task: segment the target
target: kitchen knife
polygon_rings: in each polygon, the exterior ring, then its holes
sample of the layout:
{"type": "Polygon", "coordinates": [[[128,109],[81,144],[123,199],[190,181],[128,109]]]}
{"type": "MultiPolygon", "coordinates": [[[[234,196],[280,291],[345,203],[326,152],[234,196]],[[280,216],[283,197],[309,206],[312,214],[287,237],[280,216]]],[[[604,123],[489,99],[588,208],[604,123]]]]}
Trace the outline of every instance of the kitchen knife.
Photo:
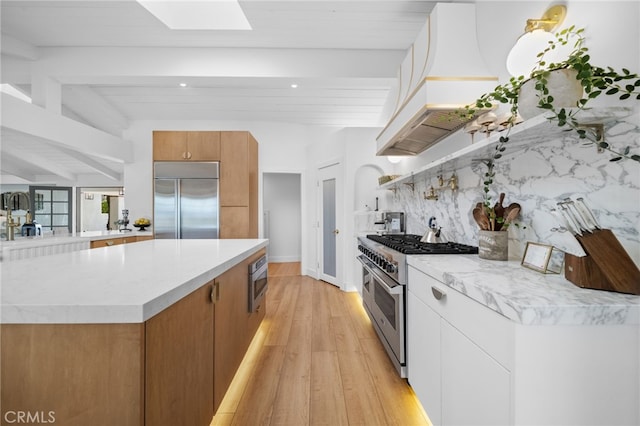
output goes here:
{"type": "Polygon", "coordinates": [[[583,215],[583,216],[587,218],[591,225],[597,229],[601,229],[601,227],[593,214],[591,210],[586,204],[583,198],[579,196],[576,200],[575,204],[578,209],[583,215]]]}
{"type": "Polygon", "coordinates": [[[569,231],[572,235],[566,232],[554,232],[549,238],[549,242],[565,252],[581,258],[587,255],[581,245],[575,237],[575,234],[567,220],[557,209],[550,209],[551,213],[555,216],[559,223],[564,225],[561,229],[569,231]]]}
{"type": "Polygon", "coordinates": [[[581,236],[583,235],[581,231],[580,227],[575,221],[568,210],[566,206],[561,202],[557,203],[560,208],[559,212],[565,220],[567,224],[567,226],[573,234],[581,236]]]}
{"type": "Polygon", "coordinates": [[[582,231],[586,231],[591,232],[595,230],[595,226],[591,226],[587,218],[583,217],[582,213],[578,210],[573,201],[569,198],[565,198],[564,203],[573,217],[580,227],[582,231]]]}

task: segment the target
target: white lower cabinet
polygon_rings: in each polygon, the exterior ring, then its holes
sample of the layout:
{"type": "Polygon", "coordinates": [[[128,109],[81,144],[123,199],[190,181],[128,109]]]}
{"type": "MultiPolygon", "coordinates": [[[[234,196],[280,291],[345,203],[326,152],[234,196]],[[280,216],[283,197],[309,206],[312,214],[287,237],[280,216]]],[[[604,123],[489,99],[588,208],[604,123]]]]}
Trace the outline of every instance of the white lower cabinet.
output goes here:
{"type": "Polygon", "coordinates": [[[510,372],[501,365],[454,327],[446,321],[441,320],[441,351],[442,389],[441,393],[442,425],[506,425],[510,423],[510,372]]]}
{"type": "Polygon", "coordinates": [[[411,386],[421,402],[431,421],[435,425],[442,425],[441,414],[441,361],[440,338],[440,316],[431,309],[409,290],[407,305],[407,349],[408,379],[411,386]]]}
{"type": "Polygon", "coordinates": [[[640,337],[637,324],[523,325],[505,317],[415,268],[409,266],[407,312],[407,361],[409,382],[434,425],[553,425],[562,426],[607,425],[640,425],[640,337]]]}
{"type": "MultiPolygon", "coordinates": [[[[510,371],[502,365],[468,336],[464,332],[478,336],[483,343],[490,342],[485,331],[477,329],[476,324],[487,324],[486,320],[473,316],[479,313],[465,306],[468,301],[479,306],[476,302],[464,300],[462,295],[417,270],[410,267],[407,315],[408,379],[433,425],[505,425],[510,423],[511,394],[510,371]]],[[[495,314],[487,310],[484,314],[491,316],[495,314]]],[[[494,348],[496,353],[501,353],[500,348],[494,348]]],[[[488,322],[498,319],[503,318],[490,318],[488,322]]]]}

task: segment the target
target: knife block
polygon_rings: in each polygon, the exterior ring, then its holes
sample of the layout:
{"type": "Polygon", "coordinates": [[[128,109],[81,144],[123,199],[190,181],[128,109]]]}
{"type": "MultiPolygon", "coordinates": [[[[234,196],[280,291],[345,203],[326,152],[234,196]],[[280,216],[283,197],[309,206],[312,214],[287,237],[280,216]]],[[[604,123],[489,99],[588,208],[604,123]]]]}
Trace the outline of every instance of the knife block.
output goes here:
{"type": "Polygon", "coordinates": [[[575,237],[588,255],[584,257],[579,257],[568,254],[565,255],[565,278],[579,287],[640,295],[640,271],[612,232],[606,228],[589,234],[586,233],[582,236],[575,237]]]}

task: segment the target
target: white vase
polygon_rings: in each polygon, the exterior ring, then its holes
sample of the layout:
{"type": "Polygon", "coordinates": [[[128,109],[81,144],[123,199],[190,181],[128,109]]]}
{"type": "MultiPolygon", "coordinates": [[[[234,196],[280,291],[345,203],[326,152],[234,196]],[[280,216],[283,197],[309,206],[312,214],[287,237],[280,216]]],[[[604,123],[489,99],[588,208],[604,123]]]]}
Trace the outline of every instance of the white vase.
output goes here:
{"type": "MultiPolygon", "coordinates": [[[[577,71],[570,69],[558,69],[550,72],[547,81],[547,86],[549,93],[554,99],[552,105],[556,108],[564,108],[576,107],[578,101],[582,98],[583,90],[579,80],[576,79],[577,71]]],[[[539,93],[535,88],[536,79],[530,79],[521,86],[518,97],[518,110],[521,116],[525,119],[531,118],[543,113],[545,110],[538,108],[539,93]]]]}

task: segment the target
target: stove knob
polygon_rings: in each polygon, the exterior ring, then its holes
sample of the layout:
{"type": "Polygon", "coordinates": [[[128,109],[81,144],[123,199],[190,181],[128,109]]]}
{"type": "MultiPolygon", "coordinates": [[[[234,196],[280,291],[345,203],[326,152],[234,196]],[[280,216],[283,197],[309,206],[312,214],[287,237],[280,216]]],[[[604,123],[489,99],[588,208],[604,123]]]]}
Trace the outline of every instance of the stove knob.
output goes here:
{"type": "Polygon", "coordinates": [[[391,263],[387,263],[386,267],[385,268],[388,273],[395,273],[396,271],[396,267],[395,265],[391,263]]]}

